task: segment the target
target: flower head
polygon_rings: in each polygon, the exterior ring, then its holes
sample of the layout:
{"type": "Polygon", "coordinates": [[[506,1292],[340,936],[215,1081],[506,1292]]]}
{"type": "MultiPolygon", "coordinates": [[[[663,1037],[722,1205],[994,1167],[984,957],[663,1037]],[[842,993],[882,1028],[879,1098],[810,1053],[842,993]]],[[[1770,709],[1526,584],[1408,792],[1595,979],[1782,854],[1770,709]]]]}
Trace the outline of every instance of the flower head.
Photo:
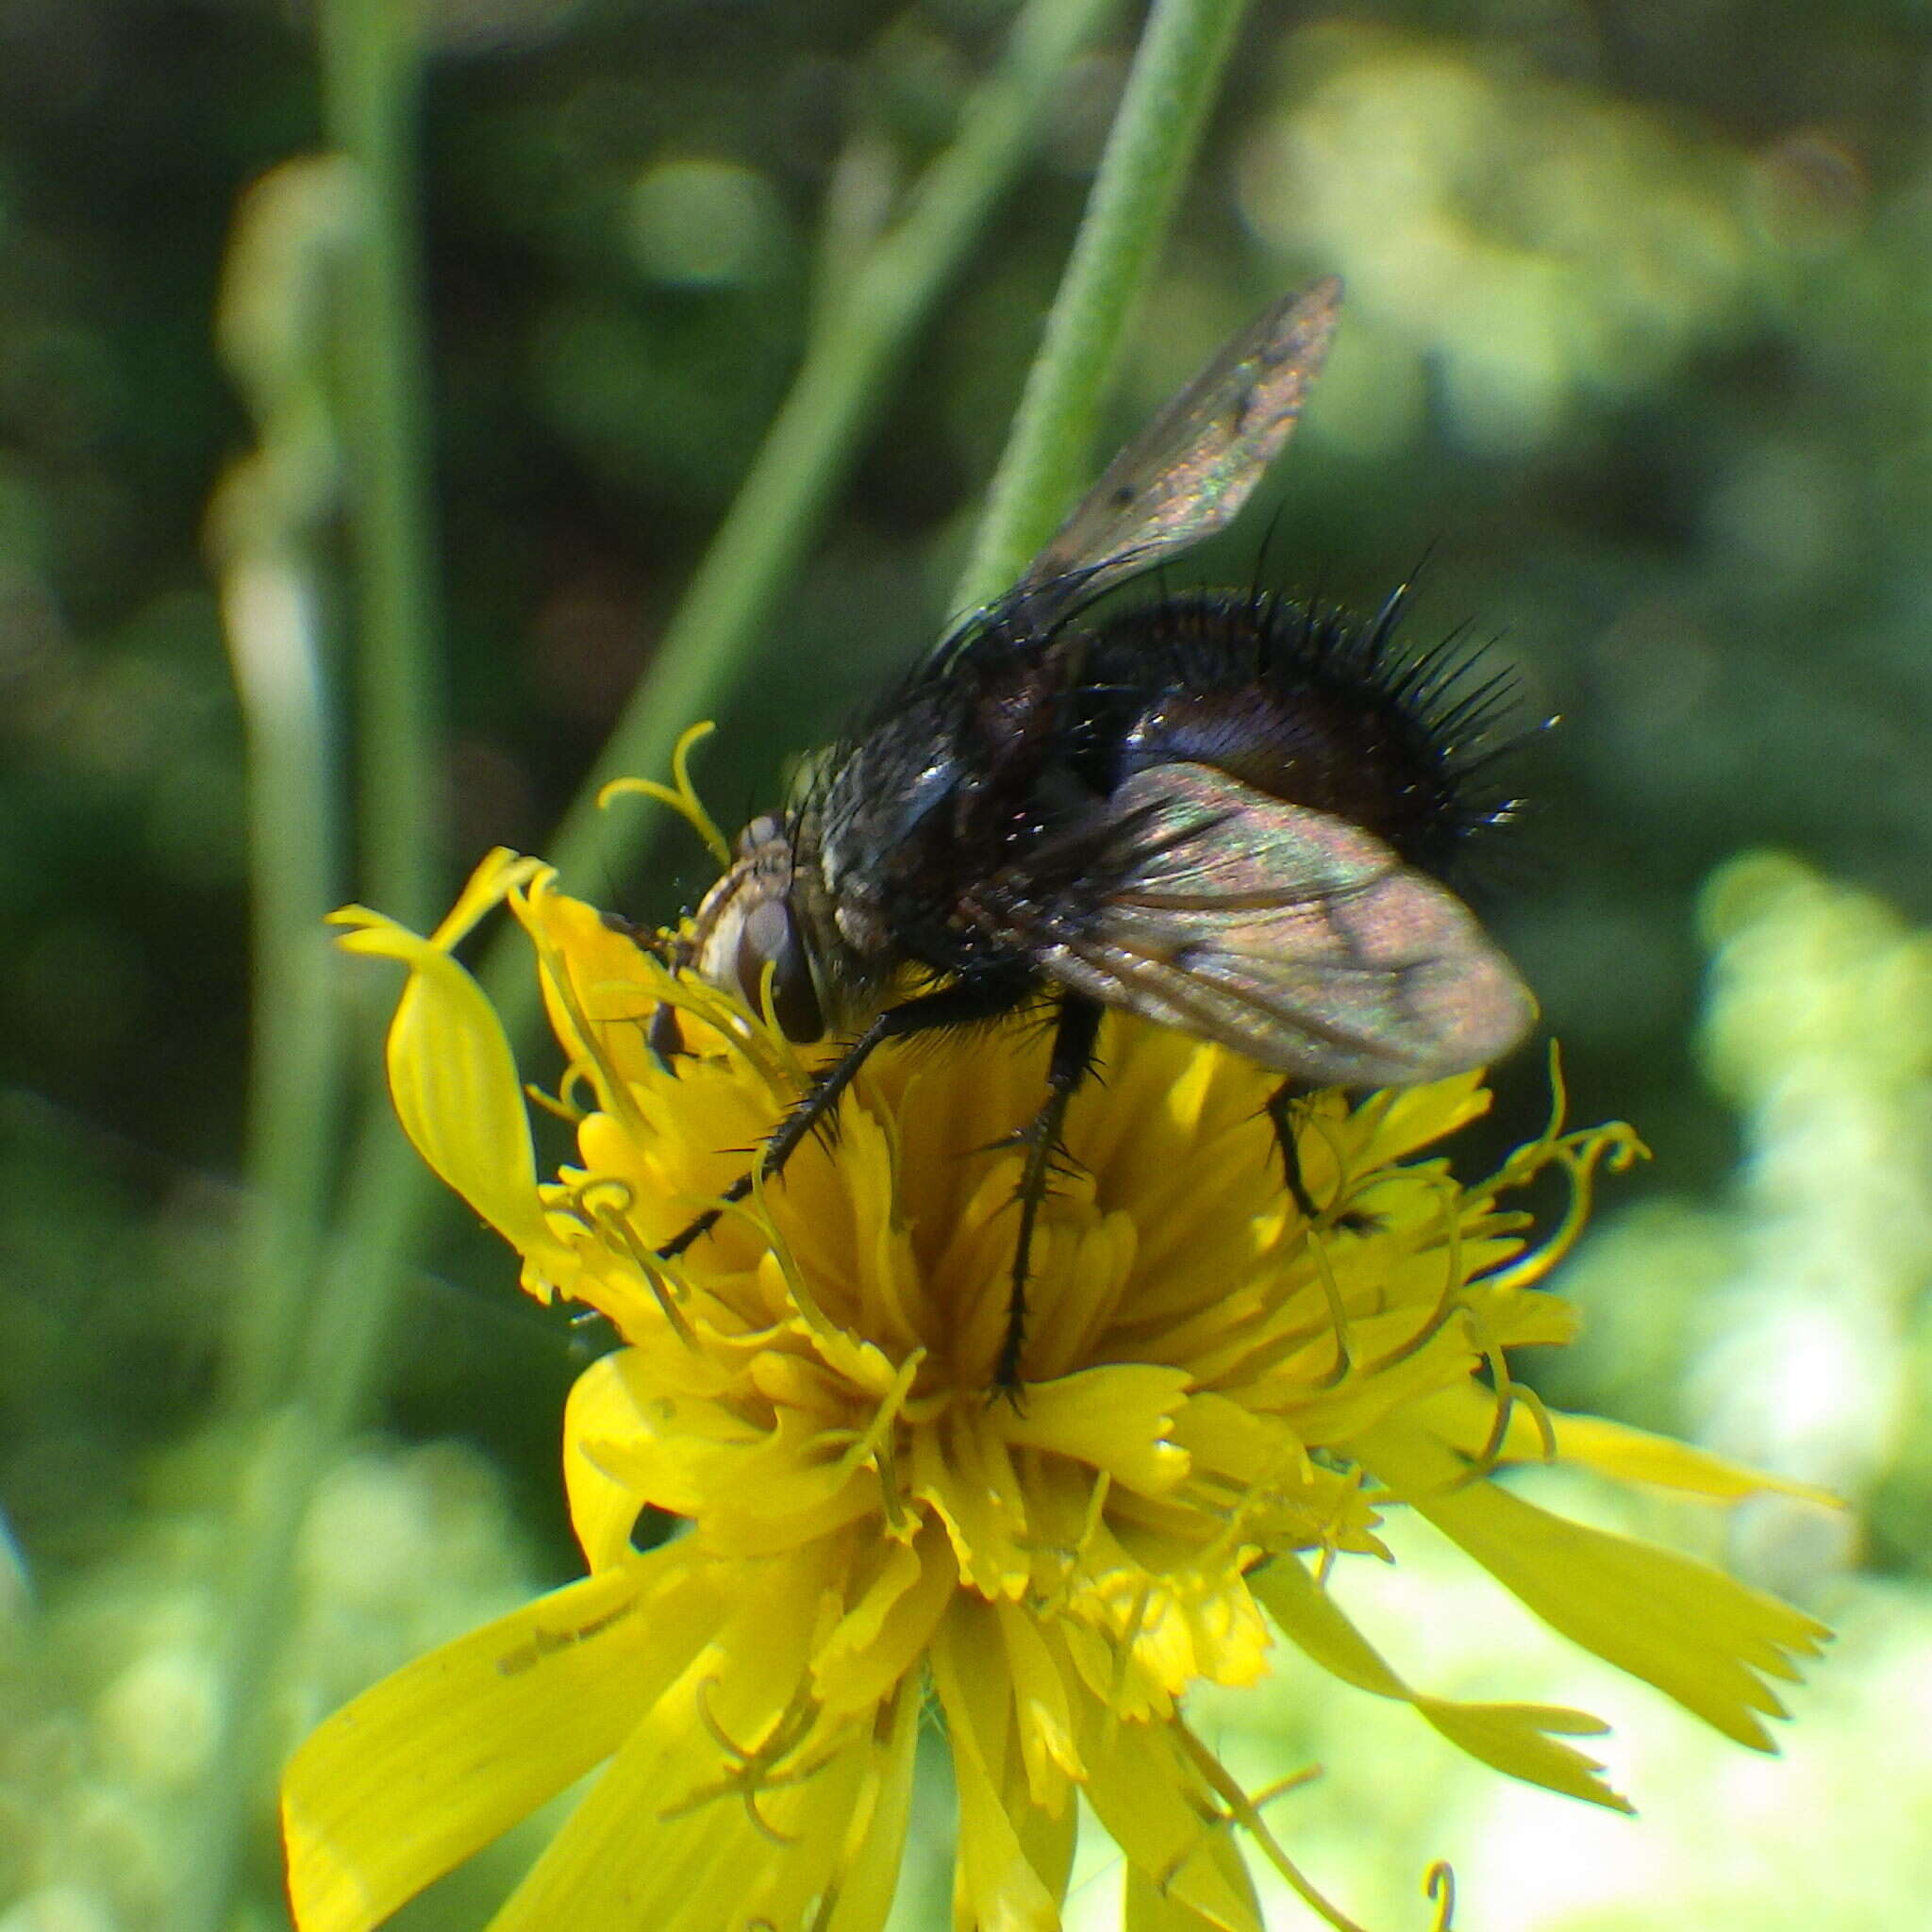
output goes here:
{"type": "Polygon", "coordinates": [[[1572,1311],[1537,1284],[1581,1226],[1594,1171],[1639,1151],[1627,1128],[1545,1132],[1482,1184],[1459,1187],[1432,1147],[1487,1105],[1476,1077],[1307,1108],[1298,1141],[1314,1223],[1292,1205],[1262,1108],[1274,1076],[1215,1046],[1111,1015],[1035,1244],[1022,1397],[990,1398],[1005,1322],[1020,1124],[1039,1106],[1047,1045],[1025,1021],[873,1056],[822,1138],[669,1265],[654,1253],[728,1187],[809,1073],[774,1026],[645,952],[532,862],[495,854],[431,939],[354,909],[343,944],[411,969],[388,1045],[397,1111],[426,1161],[522,1253],[525,1287],[599,1310],[623,1342],[582,1374],[565,1417],[565,1478],[589,1575],[379,1684],[317,1732],[290,1767],[285,1802],[293,1901],[303,1932],[361,1929],[587,1771],[605,1768],[497,1919],[494,1928],[879,1928],[902,1856],[921,1712],[935,1700],[959,1790],[955,1925],[1042,1932],[1058,1924],[1080,1794],[1124,1854],[1130,1925],[1260,1932],[1243,1840],[1334,1925],[1348,1924],[1295,1871],[1257,1807],[1185,1720],[1189,1686],[1255,1681],[1291,1646],[1366,1692],[1408,1703],[1437,1731],[1497,1769],[1597,1804],[1624,1806],[1569,1738],[1603,1728],[1581,1711],[1443,1701],[1414,1688],[1351,1625],[1324,1586],[1336,1562],[1385,1553],[1376,1524],[1393,1506],[1421,1510],[1548,1622],[1749,1745],[1820,1625],[1693,1560],[1552,1517],[1492,1480],[1508,1463],[1557,1458],[1724,1498],[1769,1481],[1664,1440],[1547,1409],[1510,1379],[1510,1350],[1570,1338],[1572,1311]],[[575,1162],[540,1179],[526,1108],[499,1022],[450,949],[500,900],[527,929],[567,1073],[546,1106],[575,1126],[575,1162]],[[1570,1213],[1538,1243],[1511,1191],[1552,1167],[1570,1179],[1570,1213]],[[684,1053],[660,1060],[648,1036],[660,1007],[675,1008],[684,1053]],[[645,1511],[684,1532],[641,1551],[645,1511]]]}

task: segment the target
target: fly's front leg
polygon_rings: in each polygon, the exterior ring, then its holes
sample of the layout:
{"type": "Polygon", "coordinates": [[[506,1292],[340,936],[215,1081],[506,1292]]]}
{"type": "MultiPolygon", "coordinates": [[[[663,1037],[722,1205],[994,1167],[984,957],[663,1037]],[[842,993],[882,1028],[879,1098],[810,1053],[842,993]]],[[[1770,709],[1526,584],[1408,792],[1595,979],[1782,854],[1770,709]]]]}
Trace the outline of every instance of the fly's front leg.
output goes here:
{"type": "Polygon", "coordinates": [[[750,1195],[756,1179],[776,1176],[798,1147],[828,1116],[873,1052],[888,1041],[909,1038],[924,1032],[976,1024],[1011,1009],[1024,989],[1012,980],[989,978],[960,981],[905,1001],[880,1013],[835,1059],[817,1071],[803,1096],[766,1141],[754,1167],[725,1189],[718,1204],[706,1209],[655,1254],[659,1261],[675,1258],[714,1227],[727,1208],[750,1195]]]}
{"type": "MultiPolygon", "coordinates": [[[[675,975],[689,967],[694,952],[689,941],[677,933],[658,934],[644,928],[621,914],[607,910],[600,915],[603,925],[632,940],[639,949],[663,960],[675,975]]],[[[674,1073],[673,1061],[676,1058],[690,1056],[675,1005],[659,1001],[645,1026],[645,1041],[661,1072],[674,1073]]]]}
{"type": "Polygon", "coordinates": [[[996,1391],[1016,1401],[1021,1388],[1020,1367],[1025,1334],[1026,1309],[1025,1291],[1030,1273],[1031,1249],[1041,1204],[1045,1199],[1070,1099],[1091,1070],[1103,1008],[1079,994],[1062,994],[1057,1015],[1048,1072],[1048,1097],[1018,1140],[1026,1153],[1016,1195],[1020,1208],[1020,1224],[1010,1280],[1006,1329],[993,1377],[996,1391]]]}

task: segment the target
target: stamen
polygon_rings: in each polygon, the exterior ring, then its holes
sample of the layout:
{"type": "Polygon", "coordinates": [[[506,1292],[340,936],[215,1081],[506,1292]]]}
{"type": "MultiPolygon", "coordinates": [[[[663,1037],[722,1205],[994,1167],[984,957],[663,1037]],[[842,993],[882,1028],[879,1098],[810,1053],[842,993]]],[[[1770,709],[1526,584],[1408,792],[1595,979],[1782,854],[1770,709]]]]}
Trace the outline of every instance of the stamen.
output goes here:
{"type": "Polygon", "coordinates": [[[564,1105],[575,1109],[580,1118],[595,1110],[595,1091],[587,1070],[574,1061],[566,1070],[558,1085],[558,1098],[564,1105]],[[577,1094],[579,1089],[588,1090],[588,1100],[578,1100],[577,1094]]]}
{"type": "Polygon", "coordinates": [[[1299,1473],[1306,1473],[1311,1464],[1306,1446],[1284,1430],[1285,1441],[1265,1468],[1244,1485],[1224,1516],[1222,1525],[1195,1555],[1194,1567],[1198,1573],[1230,1560],[1239,1542],[1241,1530],[1265,1507],[1286,1501],[1285,1465],[1291,1460],[1299,1473]]]}
{"type": "Polygon", "coordinates": [[[1261,1788],[1252,1794],[1250,1802],[1257,1809],[1273,1803],[1278,1798],[1307,1788],[1325,1774],[1324,1767],[1317,1763],[1284,1776],[1261,1788]]]}
{"type": "Polygon", "coordinates": [[[553,1096],[534,1083],[525,1083],[523,1091],[527,1100],[543,1111],[572,1125],[580,1124],[585,1117],[584,1112],[558,1096],[553,1096]]]}
{"type": "Polygon", "coordinates": [[[756,1009],[758,1019],[765,1038],[775,1053],[791,1086],[801,1091],[810,1084],[811,1072],[797,1050],[796,1044],[778,1023],[775,1016],[775,989],[777,962],[768,959],[761,968],[758,998],[756,1009]]]}
{"type": "Polygon", "coordinates": [[[601,1208],[595,1197],[603,1192],[613,1196],[610,1206],[618,1214],[627,1213],[636,1202],[631,1184],[617,1175],[586,1174],[580,1181],[554,1183],[545,1205],[578,1221],[589,1232],[598,1232],[597,1215],[601,1208]]]}
{"type": "Polygon", "coordinates": [[[1449,1487],[1451,1491],[1468,1487],[1471,1483],[1488,1478],[1499,1463],[1511,1419],[1517,1388],[1512,1381],[1503,1348],[1478,1325],[1478,1343],[1491,1374],[1495,1402],[1491,1430],[1478,1455],[1449,1487]]]}
{"type": "Polygon", "coordinates": [[[1314,1888],[1282,1850],[1255,1806],[1216,1756],[1204,1746],[1186,1724],[1176,1721],[1172,1729],[1182,1750],[1208,1786],[1225,1804],[1230,1817],[1246,1831],[1287,1884],[1336,1932],[1365,1932],[1365,1928],[1343,1913],[1314,1888]]]}
{"type": "Polygon", "coordinates": [[[605,809],[615,797],[640,794],[671,808],[689,824],[722,868],[733,862],[730,843],[696,794],[688,770],[691,752],[717,729],[714,721],[703,721],[689,727],[679,738],[672,755],[673,786],[647,778],[626,777],[610,781],[599,791],[597,804],[605,809]]]}
{"type": "Polygon", "coordinates": [[[926,1357],[924,1349],[915,1349],[900,1365],[885,1396],[880,1400],[863,1431],[825,1431],[822,1440],[831,1442],[849,1436],[849,1443],[835,1465],[846,1475],[871,1460],[880,1480],[882,1507],[891,1533],[901,1533],[910,1519],[893,1475],[894,1445],[891,1433],[926,1357]]]}
{"type": "Polygon", "coordinates": [[[1515,1383],[1507,1365],[1504,1346],[1488,1332],[1475,1307],[1467,1311],[1476,1329],[1478,1343],[1491,1374],[1497,1407],[1488,1438],[1469,1468],[1445,1488],[1444,1493],[1454,1492],[1491,1474],[1504,1460],[1509,1428],[1518,1404],[1529,1413],[1539,1435],[1542,1461],[1552,1465],[1558,1458],[1555,1425],[1540,1395],[1529,1385],[1515,1383]]]}
{"type": "Polygon", "coordinates": [[[1570,1184],[1570,1198],[1563,1217],[1548,1238],[1508,1266],[1485,1278],[1485,1285],[1508,1291],[1534,1284],[1554,1269],[1575,1246],[1592,1211],[1595,1174],[1600,1165],[1619,1174],[1649,1154],[1632,1128],[1622,1123],[1612,1123],[1599,1128],[1581,1130],[1547,1144],[1543,1165],[1553,1161],[1563,1168],[1570,1184]]]}
{"type": "Polygon", "coordinates": [[[546,936],[541,923],[535,918],[527,893],[512,892],[509,903],[529,934],[541,977],[548,982],[567,1017],[578,1043],[595,1069],[595,1084],[602,1108],[617,1116],[628,1128],[641,1133],[648,1131],[629,1085],[605,1053],[601,1026],[593,1024],[582,1006],[569,964],[546,936]]]}
{"type": "Polygon", "coordinates": [[[749,1169],[750,1199],[734,1201],[720,1197],[721,1217],[741,1219],[758,1234],[784,1278],[787,1289],[823,1360],[838,1374],[849,1365],[851,1340],[829,1317],[818,1300],[798,1263],[790,1243],[774,1220],[766,1204],[767,1174],[759,1153],[749,1169]],[[843,1352],[846,1362],[836,1361],[827,1350],[843,1352]]]}
{"type": "Polygon", "coordinates": [[[1059,1574],[1053,1587],[1032,1590],[1028,1600],[1042,1612],[1056,1614],[1066,1610],[1074,1599],[1075,1584],[1082,1572],[1086,1557],[1100,1529],[1112,1486],[1111,1473],[1102,1469],[1096,1474],[1084,1507],[1080,1528],[1071,1543],[1051,1544],[1028,1538],[1019,1544],[1025,1554],[1057,1563],[1059,1574]]]}
{"type": "Polygon", "coordinates": [[[1125,1624],[1115,1644],[1112,1674],[1102,1729],[1101,1750],[1110,1749],[1123,1716],[1128,1676],[1134,1661],[1134,1652],[1145,1628],[1154,1591],[1154,1579],[1143,1573],[1125,1624]]]}
{"type": "Polygon", "coordinates": [[[1336,1360],[1329,1373],[1310,1383],[1316,1390],[1335,1389],[1349,1377],[1353,1365],[1353,1352],[1345,1306],[1324,1242],[1315,1238],[1308,1242],[1318,1282],[1327,1307],[1336,1352],[1336,1360]]]}
{"type": "Polygon", "coordinates": [[[795,1788],[816,1775],[836,1757],[842,1741],[835,1738],[813,1757],[784,1769],[778,1768],[808,1740],[821,1714],[816,1701],[801,1687],[762,1740],[751,1749],[738,1744],[712,1713],[709,1697],[719,1679],[706,1676],[694,1688],[693,1701],[700,1723],[728,1758],[736,1760],[714,1784],[698,1788],[675,1806],[659,1811],[659,1820],[666,1823],[687,1815],[720,1798],[738,1795],[753,1826],[780,1848],[797,1843],[797,1835],[784,1832],[771,1823],[758,1808],[758,1799],[767,1792],[795,1788]]]}
{"type": "MultiPolygon", "coordinates": [[[[1317,1225],[1323,1228],[1331,1227],[1340,1220],[1354,1191],[1356,1179],[1346,1160],[1341,1136],[1335,1131],[1336,1124],[1312,1108],[1304,1114],[1303,1131],[1315,1135],[1323,1141],[1336,1169],[1336,1183],[1323,1208],[1317,1223],[1307,1230],[1312,1235],[1317,1225]]],[[[1365,1101],[1361,1111],[1374,1103],[1365,1101]]]]}
{"type": "Polygon", "coordinates": [[[589,1184],[580,1194],[591,1227],[636,1267],[669,1325],[689,1349],[698,1350],[696,1335],[676,1303],[691,1299],[692,1291],[688,1281],[668,1263],[659,1258],[639,1239],[626,1217],[633,1199],[628,1184],[610,1176],[589,1184]],[[615,1191],[621,1194],[622,1205],[590,1204],[590,1190],[598,1187],[615,1191]]]}
{"type": "MultiPolygon", "coordinates": [[[[1452,1319],[1472,1313],[1462,1296],[1465,1285],[1461,1261],[1463,1231],[1459,1218],[1446,1210],[1437,1224],[1442,1228],[1445,1258],[1444,1279],[1432,1311],[1417,1329],[1384,1354],[1360,1364],[1363,1374],[1373,1375],[1416,1354],[1428,1345],[1452,1319]]],[[[1454,1184],[1447,1176],[1418,1175],[1418,1182],[1427,1187],[1440,1179],[1442,1193],[1453,1206],[1457,1194],[1454,1184]]]]}

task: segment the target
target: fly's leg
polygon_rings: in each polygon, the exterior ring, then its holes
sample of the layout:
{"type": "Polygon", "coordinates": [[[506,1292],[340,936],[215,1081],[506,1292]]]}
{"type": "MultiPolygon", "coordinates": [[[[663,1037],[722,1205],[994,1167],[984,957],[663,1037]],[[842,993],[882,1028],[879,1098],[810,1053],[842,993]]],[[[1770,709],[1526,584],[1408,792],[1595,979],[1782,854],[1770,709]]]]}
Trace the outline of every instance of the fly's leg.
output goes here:
{"type": "MultiPolygon", "coordinates": [[[[689,966],[694,949],[680,934],[658,934],[613,911],[606,910],[600,915],[603,925],[632,940],[639,949],[663,960],[675,974],[682,972],[689,966]]],[[[662,1072],[674,1073],[673,1059],[690,1056],[675,1005],[659,1001],[645,1026],[645,1042],[662,1072]]]]}
{"type": "Polygon", "coordinates": [[[1307,1189],[1301,1166],[1294,1120],[1294,1106],[1307,1090],[1292,1077],[1283,1081],[1263,1106],[1271,1123],[1283,1167],[1286,1188],[1305,1220],[1312,1224],[1322,1213],[1307,1189]]]}
{"type": "Polygon", "coordinates": [[[1070,993],[1062,996],[1058,1009],[1048,1071],[1048,1097],[1017,1140],[1026,1152],[1016,1197],[1020,1207],[1020,1224],[1011,1274],[1005,1335],[995,1369],[995,1391],[1017,1402],[1021,1387],[1020,1367],[1025,1334],[1026,1309],[1025,1291],[1030,1272],[1031,1248],[1040,1208],[1046,1195],[1056,1156],[1061,1152],[1061,1133],[1070,1098],[1091,1071],[1103,1008],[1093,1001],[1070,993]]]}
{"type": "MultiPolygon", "coordinates": [[[[1291,1076],[1276,1089],[1263,1107],[1271,1123],[1283,1167],[1285,1185],[1299,1212],[1310,1225],[1321,1220],[1324,1210],[1313,1199],[1302,1172],[1294,1119],[1294,1108],[1311,1091],[1291,1076]]],[[[1373,1215],[1345,1210],[1335,1217],[1335,1225],[1356,1232],[1365,1232],[1377,1224],[1373,1215]]]]}
{"type": "Polygon", "coordinates": [[[754,1167],[724,1190],[719,1204],[706,1209],[655,1253],[658,1260],[675,1259],[715,1226],[726,1208],[746,1199],[758,1178],[769,1179],[780,1173],[791,1157],[812,1131],[828,1121],[838,1102],[875,1049],[890,1041],[907,1039],[922,1033],[974,1024],[1011,1010],[1024,995],[1026,982],[989,975],[980,979],[963,980],[905,1001],[881,1012],[837,1058],[817,1071],[804,1094],[764,1143],[754,1167]]]}

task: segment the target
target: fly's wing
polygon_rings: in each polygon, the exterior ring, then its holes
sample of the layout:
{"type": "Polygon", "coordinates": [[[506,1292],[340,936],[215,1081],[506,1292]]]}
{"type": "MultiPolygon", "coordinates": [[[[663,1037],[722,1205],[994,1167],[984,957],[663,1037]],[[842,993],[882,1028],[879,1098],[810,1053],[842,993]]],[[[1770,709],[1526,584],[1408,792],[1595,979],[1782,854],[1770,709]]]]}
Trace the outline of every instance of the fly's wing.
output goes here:
{"type": "Polygon", "coordinates": [[[1041,592],[1047,608],[1072,595],[1090,596],[1130,574],[1190,547],[1231,523],[1288,439],[1325,353],[1341,293],[1341,280],[1331,275],[1271,307],[1232,339],[1117,457],[1030,565],[1017,588],[1041,592]]]}
{"type": "Polygon", "coordinates": [[[1267,796],[1210,767],[1177,761],[1131,775],[1109,802],[1123,832],[1122,871],[1094,921],[1081,921],[1076,936],[1042,945],[1036,957],[1054,980],[1100,1001],[1223,1044],[1312,1085],[1366,1088],[1416,1084],[1480,1067],[1515,1046],[1534,1023],[1537,1009],[1527,990],[1458,898],[1347,822],[1267,796]]]}

